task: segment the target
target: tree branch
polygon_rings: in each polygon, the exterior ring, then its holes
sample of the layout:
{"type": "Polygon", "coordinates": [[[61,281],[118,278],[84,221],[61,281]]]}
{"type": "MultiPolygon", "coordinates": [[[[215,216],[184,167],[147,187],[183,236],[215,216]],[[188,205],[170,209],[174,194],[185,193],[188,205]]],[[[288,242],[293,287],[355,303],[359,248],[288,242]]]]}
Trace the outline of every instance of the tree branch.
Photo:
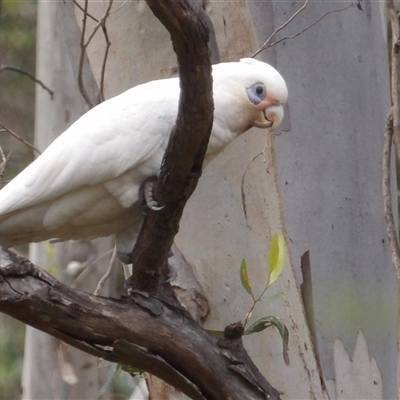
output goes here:
{"type": "Polygon", "coordinates": [[[211,65],[209,58],[207,29],[190,5],[182,0],[171,2],[167,0],[147,0],[148,5],[169,31],[179,63],[181,92],[177,120],[170,137],[155,191],[156,201],[165,207],[160,211],[149,211],[133,251],[133,275],[129,283],[138,290],[149,292],[158,292],[166,275],[165,268],[168,255],[175,236],[178,231],[179,223],[185,204],[197,185],[213,122],[213,107],[211,65]]]}
{"type": "Polygon", "coordinates": [[[194,400],[220,400],[228,398],[234,400],[259,399],[279,399],[279,393],[268,384],[244,351],[240,337],[236,336],[219,341],[209,335],[183,310],[178,310],[156,299],[135,294],[128,298],[116,299],[99,297],[72,289],[61,283],[49,274],[35,266],[29,261],[0,246],[0,311],[49,334],[83,351],[110,361],[143,369],[171,384],[194,400]]]}

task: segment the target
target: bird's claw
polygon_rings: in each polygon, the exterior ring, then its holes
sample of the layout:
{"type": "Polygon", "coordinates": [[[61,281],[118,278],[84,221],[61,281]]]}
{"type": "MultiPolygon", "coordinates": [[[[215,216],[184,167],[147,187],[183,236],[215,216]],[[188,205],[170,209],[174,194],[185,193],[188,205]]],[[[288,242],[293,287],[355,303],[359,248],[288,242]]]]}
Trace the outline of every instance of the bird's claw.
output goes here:
{"type": "Polygon", "coordinates": [[[151,177],[144,182],[141,188],[143,201],[145,206],[146,207],[141,207],[142,213],[146,215],[145,208],[149,209],[153,211],[158,211],[162,210],[165,206],[165,205],[160,206],[154,198],[154,190],[155,184],[157,180],[157,177],[151,177]]]}
{"type": "Polygon", "coordinates": [[[158,211],[162,210],[165,206],[166,205],[160,206],[157,205],[159,204],[155,201],[150,201],[152,202],[148,202],[147,205],[148,208],[154,211],[158,211]]]}

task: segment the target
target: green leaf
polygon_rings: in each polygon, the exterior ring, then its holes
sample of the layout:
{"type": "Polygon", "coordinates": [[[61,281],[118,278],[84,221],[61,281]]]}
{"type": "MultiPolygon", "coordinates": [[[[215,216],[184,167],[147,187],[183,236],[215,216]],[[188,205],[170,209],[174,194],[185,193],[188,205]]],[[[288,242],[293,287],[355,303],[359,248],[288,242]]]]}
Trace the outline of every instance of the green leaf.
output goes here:
{"type": "Polygon", "coordinates": [[[223,337],[224,333],[223,331],[215,330],[208,330],[207,328],[206,332],[210,334],[212,336],[216,338],[218,338],[218,339],[223,337]]]}
{"type": "Polygon", "coordinates": [[[280,291],[275,294],[271,296],[265,297],[261,300],[266,303],[267,303],[267,304],[272,302],[278,299],[283,293],[284,292],[280,291]]]}
{"type": "Polygon", "coordinates": [[[269,252],[267,256],[267,260],[269,276],[267,284],[266,289],[268,288],[278,279],[282,272],[284,267],[285,247],[283,236],[279,233],[275,233],[272,238],[269,252]]]}
{"type": "Polygon", "coordinates": [[[286,365],[290,364],[288,351],[288,347],[289,333],[287,328],[283,322],[277,317],[273,316],[268,316],[259,319],[248,328],[245,330],[244,335],[260,332],[271,326],[275,326],[278,330],[281,336],[283,343],[283,358],[286,365]]]}
{"type": "Polygon", "coordinates": [[[121,365],[122,370],[126,372],[132,376],[142,375],[145,371],[139,368],[134,367],[125,365],[121,365]]]}
{"type": "Polygon", "coordinates": [[[240,277],[242,285],[247,292],[254,298],[252,287],[248,277],[247,270],[246,262],[243,258],[241,263],[240,270],[240,277]]]}

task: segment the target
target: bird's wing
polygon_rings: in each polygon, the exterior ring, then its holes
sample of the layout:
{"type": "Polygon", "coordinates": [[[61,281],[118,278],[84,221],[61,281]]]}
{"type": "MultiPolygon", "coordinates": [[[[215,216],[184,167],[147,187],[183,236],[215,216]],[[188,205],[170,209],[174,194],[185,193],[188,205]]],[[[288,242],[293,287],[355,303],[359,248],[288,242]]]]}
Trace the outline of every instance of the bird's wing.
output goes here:
{"type": "Polygon", "coordinates": [[[88,112],[77,121],[50,145],[45,152],[0,191],[0,216],[59,196],[86,185],[94,185],[118,177],[126,171],[135,167],[150,157],[167,139],[176,117],[179,92],[179,85],[176,79],[154,81],[134,88],[101,104],[88,112]]]}

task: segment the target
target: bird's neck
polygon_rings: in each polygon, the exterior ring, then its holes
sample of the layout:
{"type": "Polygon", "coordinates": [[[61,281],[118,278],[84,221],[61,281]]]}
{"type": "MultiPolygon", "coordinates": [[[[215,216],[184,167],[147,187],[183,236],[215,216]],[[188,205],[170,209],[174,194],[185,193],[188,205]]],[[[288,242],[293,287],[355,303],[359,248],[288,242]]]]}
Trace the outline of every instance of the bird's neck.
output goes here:
{"type": "Polygon", "coordinates": [[[215,157],[231,142],[240,134],[237,132],[233,132],[229,129],[223,128],[214,123],[213,129],[210,138],[207,151],[206,158],[208,162],[215,157]]]}

